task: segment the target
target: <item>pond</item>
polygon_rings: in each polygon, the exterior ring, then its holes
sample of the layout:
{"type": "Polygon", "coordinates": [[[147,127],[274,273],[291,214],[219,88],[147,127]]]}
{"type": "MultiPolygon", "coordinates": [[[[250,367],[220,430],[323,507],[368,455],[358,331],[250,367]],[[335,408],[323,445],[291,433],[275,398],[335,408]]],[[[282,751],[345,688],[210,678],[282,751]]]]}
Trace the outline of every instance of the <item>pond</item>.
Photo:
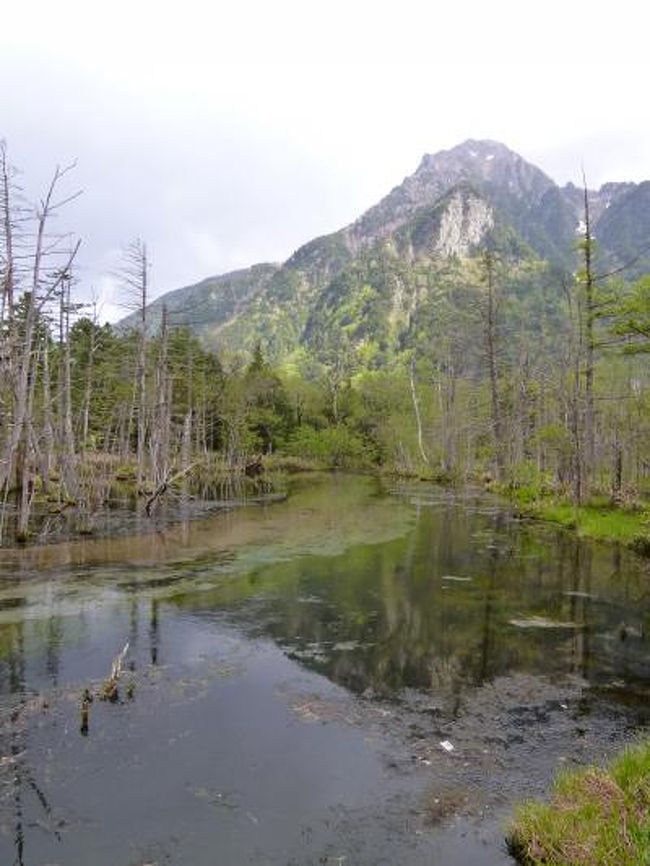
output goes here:
{"type": "Polygon", "coordinates": [[[227,510],[141,534],[0,551],[0,862],[22,866],[193,866],[255,864],[364,866],[429,864],[494,866],[510,863],[503,840],[506,817],[518,798],[543,795],[556,768],[603,760],[646,730],[650,714],[650,605],[648,564],[617,547],[584,543],[558,529],[516,521],[505,506],[479,492],[454,493],[420,483],[388,483],[369,477],[329,475],[295,479],[287,501],[227,510]],[[98,700],[114,660],[128,642],[116,703],[98,700]],[[94,696],[83,729],[79,704],[85,688],[94,696]]]}

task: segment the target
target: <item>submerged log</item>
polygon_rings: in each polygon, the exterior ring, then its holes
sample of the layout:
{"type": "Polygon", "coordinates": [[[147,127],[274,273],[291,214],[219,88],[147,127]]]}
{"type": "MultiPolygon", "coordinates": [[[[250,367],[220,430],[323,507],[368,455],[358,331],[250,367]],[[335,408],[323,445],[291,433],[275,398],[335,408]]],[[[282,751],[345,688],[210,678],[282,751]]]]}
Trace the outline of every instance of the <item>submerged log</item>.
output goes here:
{"type": "Polygon", "coordinates": [[[89,731],[89,719],[90,705],[93,700],[92,694],[88,688],[85,688],[82,694],[81,707],[80,734],[87,736],[89,731]]]}
{"type": "Polygon", "coordinates": [[[118,681],[122,672],[123,663],[129,648],[129,643],[127,642],[121,652],[117,655],[112,664],[110,676],[103,684],[100,690],[99,695],[100,700],[115,702],[119,699],[118,681]]]}

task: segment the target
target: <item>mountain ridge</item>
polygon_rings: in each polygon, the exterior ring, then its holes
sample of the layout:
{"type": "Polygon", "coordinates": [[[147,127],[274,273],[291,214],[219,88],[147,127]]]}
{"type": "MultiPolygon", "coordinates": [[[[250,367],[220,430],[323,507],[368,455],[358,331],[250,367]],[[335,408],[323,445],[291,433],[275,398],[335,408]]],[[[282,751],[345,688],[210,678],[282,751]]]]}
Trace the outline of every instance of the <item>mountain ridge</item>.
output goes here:
{"type": "MultiPolygon", "coordinates": [[[[471,260],[483,246],[497,247],[513,260],[534,259],[565,271],[575,265],[575,242],[584,210],[584,190],[570,183],[560,187],[543,171],[498,141],[470,139],[452,148],[423,156],[416,170],[349,225],[303,244],[282,264],[265,263],[213,277],[163,295],[150,305],[150,328],[157,328],[163,305],[168,307],[173,324],[188,324],[209,347],[230,351],[249,351],[261,339],[270,357],[281,360],[313,339],[315,313],[336,304],[358,308],[358,315],[373,319],[380,331],[386,323],[379,320],[391,314],[410,292],[409,305],[417,307],[423,294],[397,276],[400,267],[431,266],[443,259],[471,260]],[[368,299],[374,293],[376,304],[355,305],[353,294],[364,290],[363,281],[373,280],[365,291],[368,299]],[[383,262],[384,274],[374,274],[373,256],[383,262]]],[[[610,182],[588,192],[593,231],[600,244],[602,258],[618,268],[650,238],[650,183],[610,182]]],[[[128,317],[120,327],[135,323],[128,317]]]]}

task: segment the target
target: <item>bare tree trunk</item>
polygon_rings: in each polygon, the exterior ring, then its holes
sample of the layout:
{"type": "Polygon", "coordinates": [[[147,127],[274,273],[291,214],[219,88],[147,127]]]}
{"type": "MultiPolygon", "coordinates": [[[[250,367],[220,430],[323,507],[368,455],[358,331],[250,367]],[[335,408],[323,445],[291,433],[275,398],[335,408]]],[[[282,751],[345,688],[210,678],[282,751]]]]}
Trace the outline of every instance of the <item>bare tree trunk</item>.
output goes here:
{"type": "Polygon", "coordinates": [[[147,286],[147,271],[146,248],[142,247],[141,286],[141,311],[140,333],[137,368],[138,409],[137,444],[137,476],[138,490],[143,486],[145,474],[146,404],[146,354],[147,344],[146,321],[147,286]]]}
{"type": "Polygon", "coordinates": [[[138,238],[130,243],[124,252],[124,265],[118,274],[128,294],[128,305],[137,310],[139,322],[134,383],[134,407],[137,411],[137,440],[136,444],[137,482],[138,491],[143,489],[146,476],[146,449],[148,412],[147,401],[147,380],[146,371],[148,336],[147,331],[147,307],[149,291],[149,262],[146,244],[138,238]]]}
{"type": "Polygon", "coordinates": [[[579,395],[579,391],[576,386],[573,397],[571,416],[571,431],[573,443],[573,501],[578,505],[582,503],[584,490],[583,489],[583,458],[581,436],[581,427],[580,418],[581,412],[579,395]]]}
{"type": "Polygon", "coordinates": [[[62,283],[60,305],[60,335],[61,339],[60,354],[59,389],[59,407],[61,476],[67,495],[77,499],[78,495],[78,487],[75,469],[75,451],[72,418],[70,336],[70,295],[71,277],[68,271],[62,283]]]}
{"type": "Polygon", "coordinates": [[[443,472],[449,474],[454,471],[456,463],[456,419],[455,415],[456,395],[456,371],[450,352],[438,365],[438,377],[437,384],[439,408],[441,415],[441,436],[442,448],[441,465],[443,472]]]}
{"type": "Polygon", "coordinates": [[[497,478],[502,479],[504,471],[504,451],[503,428],[499,392],[499,380],[497,338],[497,306],[495,293],[494,276],[495,255],[490,251],[485,251],[484,256],[484,265],[486,273],[487,291],[487,304],[485,322],[485,339],[489,370],[492,428],[496,462],[497,478]]]}
{"type": "Polygon", "coordinates": [[[161,323],[159,356],[155,374],[155,389],[158,400],[155,416],[152,420],[151,440],[154,483],[158,487],[169,474],[169,429],[170,425],[168,395],[168,324],[167,307],[163,306],[161,323]]]}
{"type": "Polygon", "coordinates": [[[94,308],[88,351],[88,357],[85,375],[84,397],[83,400],[80,449],[84,451],[88,444],[89,431],[90,427],[90,409],[92,396],[95,355],[98,347],[96,330],[97,324],[97,318],[96,311],[94,308]]]}
{"type": "Polygon", "coordinates": [[[585,461],[587,474],[591,475],[594,469],[595,453],[594,375],[595,341],[594,330],[595,318],[594,278],[592,257],[593,251],[593,238],[591,232],[589,200],[586,180],[583,175],[584,197],[584,218],[585,226],[583,243],[585,304],[584,319],[585,330],[584,339],[585,362],[584,371],[585,395],[585,417],[584,421],[585,429],[584,439],[585,443],[585,461]]]}
{"type": "Polygon", "coordinates": [[[20,439],[16,463],[17,484],[19,492],[16,538],[20,541],[27,539],[29,530],[29,521],[34,492],[33,467],[33,457],[32,438],[29,434],[33,410],[34,395],[36,382],[36,374],[32,373],[28,386],[25,417],[24,434],[20,439]]]}
{"type": "Polygon", "coordinates": [[[187,495],[187,482],[186,477],[190,467],[190,459],[192,436],[192,411],[189,409],[184,419],[181,446],[181,465],[180,476],[183,478],[182,493],[184,499],[187,495]]]}
{"type": "Polygon", "coordinates": [[[0,316],[0,321],[11,321],[13,317],[14,303],[15,273],[14,240],[12,213],[10,172],[7,158],[6,145],[3,140],[0,144],[0,194],[2,213],[2,223],[4,246],[4,271],[2,281],[2,296],[0,316]]]}
{"type": "Polygon", "coordinates": [[[415,355],[413,353],[409,367],[409,373],[411,393],[417,429],[418,445],[423,462],[428,466],[429,461],[423,446],[423,436],[420,409],[415,384],[415,355]]]}
{"type": "Polygon", "coordinates": [[[42,349],[42,384],[43,406],[43,439],[44,445],[41,463],[41,470],[44,488],[48,490],[54,450],[54,420],[52,410],[52,399],[49,354],[49,341],[46,334],[42,349]]]}
{"type": "Polygon", "coordinates": [[[189,465],[190,461],[191,445],[192,438],[191,435],[192,410],[189,410],[184,417],[181,447],[181,470],[185,471],[189,465]]]}

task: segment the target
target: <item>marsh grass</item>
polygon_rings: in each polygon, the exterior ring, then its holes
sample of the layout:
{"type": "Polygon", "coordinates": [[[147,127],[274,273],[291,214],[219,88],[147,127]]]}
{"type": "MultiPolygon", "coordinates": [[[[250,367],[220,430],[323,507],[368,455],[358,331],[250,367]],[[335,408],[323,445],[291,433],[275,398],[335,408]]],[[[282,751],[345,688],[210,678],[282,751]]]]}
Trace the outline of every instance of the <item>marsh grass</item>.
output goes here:
{"type": "Polygon", "coordinates": [[[618,542],[634,549],[643,554],[650,555],[650,516],[645,509],[619,506],[614,504],[605,497],[596,497],[580,506],[576,506],[571,503],[553,496],[537,494],[526,487],[519,490],[507,491],[507,495],[516,502],[521,515],[554,523],[576,531],[579,536],[597,540],[618,542]]]}
{"type": "Polygon", "coordinates": [[[638,866],[650,864],[650,743],[627,748],[607,769],[589,768],[584,770],[561,773],[555,782],[550,803],[526,802],[516,810],[507,838],[509,851],[522,866],[638,866]]]}

